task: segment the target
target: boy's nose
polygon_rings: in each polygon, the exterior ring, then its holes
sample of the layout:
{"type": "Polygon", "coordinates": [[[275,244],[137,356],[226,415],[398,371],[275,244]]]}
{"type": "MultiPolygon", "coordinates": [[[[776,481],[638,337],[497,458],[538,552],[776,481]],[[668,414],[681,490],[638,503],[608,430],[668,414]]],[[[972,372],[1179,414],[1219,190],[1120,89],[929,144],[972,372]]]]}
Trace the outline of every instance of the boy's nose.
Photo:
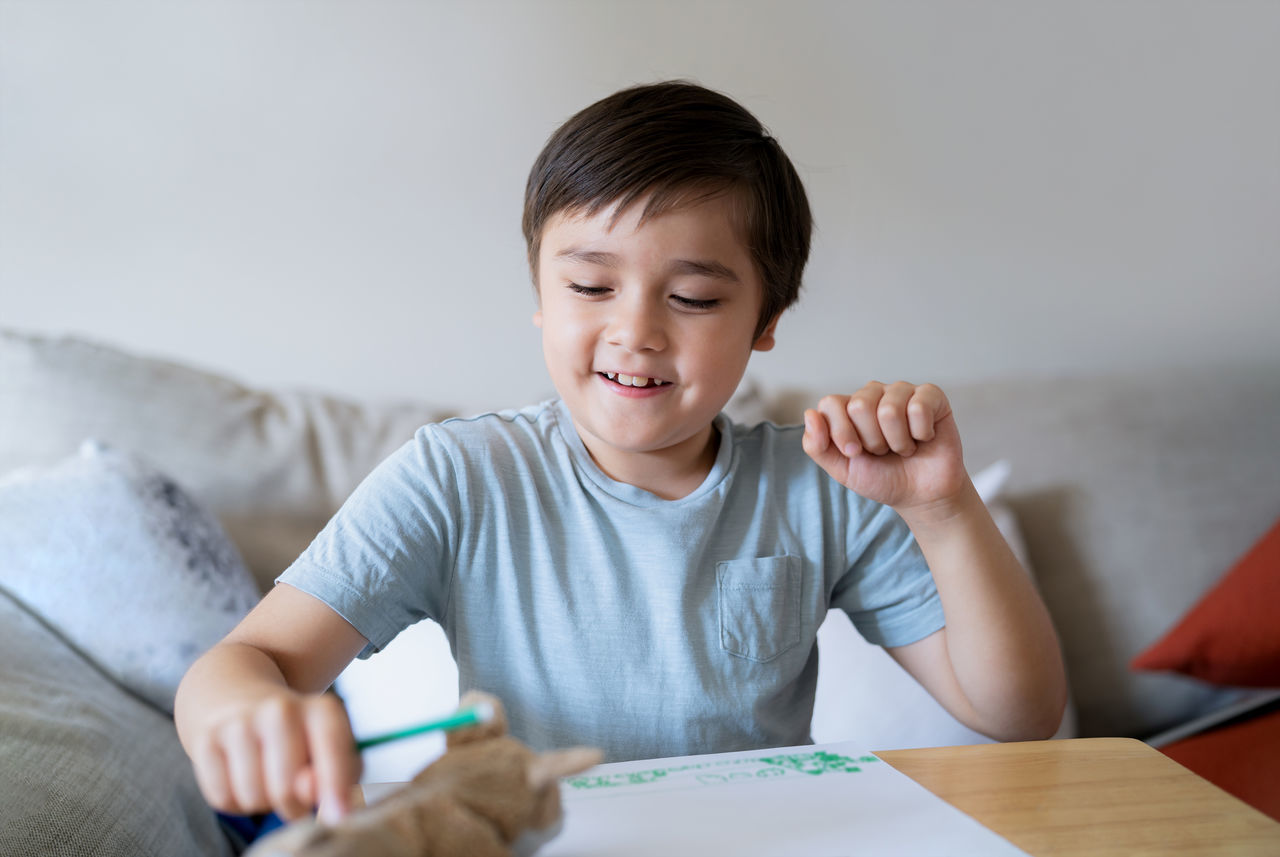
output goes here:
{"type": "Polygon", "coordinates": [[[606,334],[608,342],[632,352],[651,350],[663,350],[667,345],[667,339],[661,316],[663,310],[650,306],[646,303],[635,302],[630,305],[622,305],[618,306],[610,321],[606,334]]]}

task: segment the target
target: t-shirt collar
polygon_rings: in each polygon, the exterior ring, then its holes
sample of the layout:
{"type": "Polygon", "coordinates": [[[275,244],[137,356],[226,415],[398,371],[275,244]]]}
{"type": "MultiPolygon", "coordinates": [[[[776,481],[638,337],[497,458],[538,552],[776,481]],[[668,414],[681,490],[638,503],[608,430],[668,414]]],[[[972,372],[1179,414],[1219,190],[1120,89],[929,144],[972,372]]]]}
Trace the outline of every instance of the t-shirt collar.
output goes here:
{"type": "Polygon", "coordinates": [[[639,487],[611,478],[596,464],[575,428],[570,412],[562,399],[556,399],[553,408],[560,433],[568,447],[578,472],[607,494],[635,506],[665,506],[693,502],[713,491],[725,480],[730,472],[734,450],[732,424],[727,415],[722,412],[712,421],[719,437],[719,444],[713,465],[701,484],[689,494],[676,500],[667,500],[639,487]]]}

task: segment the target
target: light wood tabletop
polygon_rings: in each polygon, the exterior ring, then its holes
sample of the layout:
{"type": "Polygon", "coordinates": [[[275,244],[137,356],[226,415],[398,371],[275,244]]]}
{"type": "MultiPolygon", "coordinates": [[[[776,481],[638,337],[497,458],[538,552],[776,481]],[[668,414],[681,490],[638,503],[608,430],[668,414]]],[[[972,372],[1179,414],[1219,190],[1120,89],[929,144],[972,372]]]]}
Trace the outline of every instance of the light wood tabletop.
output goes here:
{"type": "Polygon", "coordinates": [[[1035,857],[1170,855],[1280,855],[1280,824],[1138,740],[1121,738],[1093,738],[876,752],[878,757],[1035,857]]]}

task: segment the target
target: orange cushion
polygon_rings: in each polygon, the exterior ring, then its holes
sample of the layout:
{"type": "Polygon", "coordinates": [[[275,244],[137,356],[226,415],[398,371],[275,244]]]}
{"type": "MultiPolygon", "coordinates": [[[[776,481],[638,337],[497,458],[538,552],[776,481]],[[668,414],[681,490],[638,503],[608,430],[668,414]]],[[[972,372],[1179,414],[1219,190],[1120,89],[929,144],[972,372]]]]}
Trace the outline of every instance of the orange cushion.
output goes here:
{"type": "Polygon", "coordinates": [[[1134,669],[1175,671],[1217,684],[1239,686],[1280,687],[1280,559],[1280,526],[1279,522],[1211,588],[1165,636],[1130,662],[1134,669]]]}
{"type": "Polygon", "coordinates": [[[1280,820],[1280,778],[1276,775],[1280,768],[1280,710],[1184,739],[1160,749],[1163,753],[1241,800],[1273,818],[1280,820]]]}

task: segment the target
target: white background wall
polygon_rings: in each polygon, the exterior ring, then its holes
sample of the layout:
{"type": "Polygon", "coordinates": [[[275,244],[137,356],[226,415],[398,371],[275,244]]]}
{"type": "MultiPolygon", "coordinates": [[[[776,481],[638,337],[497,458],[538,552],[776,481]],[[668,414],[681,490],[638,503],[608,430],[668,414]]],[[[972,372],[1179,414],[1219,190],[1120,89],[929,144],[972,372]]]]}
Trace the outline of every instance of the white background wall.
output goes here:
{"type": "Polygon", "coordinates": [[[0,326],[80,333],[224,371],[257,385],[301,385],[368,397],[421,397],[469,407],[519,405],[547,394],[519,225],[524,176],[548,133],[576,109],[624,85],[683,75],[734,95],[780,138],[807,182],[819,228],[803,301],[784,321],[777,351],[755,357],[752,372],[764,381],[840,390],[869,377],[956,380],[1000,374],[1280,357],[1280,2],[1125,0],[1121,2],[767,2],[587,2],[445,2],[230,0],[215,2],[0,0],[0,326]]]}

